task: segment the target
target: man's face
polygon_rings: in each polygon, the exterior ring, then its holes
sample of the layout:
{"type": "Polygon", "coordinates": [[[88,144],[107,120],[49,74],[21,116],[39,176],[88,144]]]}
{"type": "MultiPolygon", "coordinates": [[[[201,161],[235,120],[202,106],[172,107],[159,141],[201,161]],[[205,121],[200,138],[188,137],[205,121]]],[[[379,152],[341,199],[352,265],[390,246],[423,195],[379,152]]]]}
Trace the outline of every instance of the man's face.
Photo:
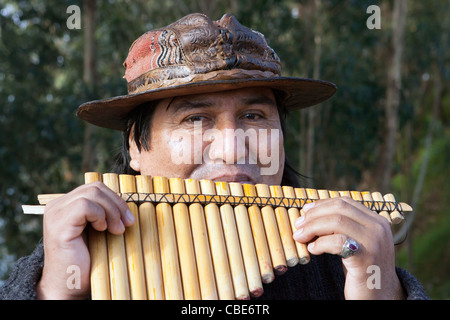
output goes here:
{"type": "Polygon", "coordinates": [[[157,105],[152,119],[149,151],[143,149],[139,152],[134,142],[130,138],[131,167],[143,175],[213,180],[217,181],[277,185],[281,183],[285,158],[280,120],[275,98],[271,88],[249,88],[222,92],[184,96],[162,100],[157,105]]]}

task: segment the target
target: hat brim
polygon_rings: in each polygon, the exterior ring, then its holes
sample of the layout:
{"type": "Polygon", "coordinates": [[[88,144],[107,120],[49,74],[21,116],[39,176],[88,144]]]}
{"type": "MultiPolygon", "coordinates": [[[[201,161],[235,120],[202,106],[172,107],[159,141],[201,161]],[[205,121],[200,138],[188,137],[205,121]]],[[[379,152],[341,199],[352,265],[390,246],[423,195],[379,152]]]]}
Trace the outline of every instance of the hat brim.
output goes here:
{"type": "Polygon", "coordinates": [[[274,89],[283,93],[282,102],[288,111],[309,107],[322,102],[333,96],[337,88],[335,84],[326,81],[303,78],[283,77],[273,77],[275,78],[252,79],[239,79],[206,81],[183,84],[175,86],[154,89],[133,94],[119,96],[111,98],[93,101],[82,104],[77,111],[77,116],[91,124],[106,128],[123,131],[126,127],[126,123],[127,115],[135,108],[143,103],[172,97],[196,94],[218,92],[244,88],[257,87],[266,87],[274,89]]]}

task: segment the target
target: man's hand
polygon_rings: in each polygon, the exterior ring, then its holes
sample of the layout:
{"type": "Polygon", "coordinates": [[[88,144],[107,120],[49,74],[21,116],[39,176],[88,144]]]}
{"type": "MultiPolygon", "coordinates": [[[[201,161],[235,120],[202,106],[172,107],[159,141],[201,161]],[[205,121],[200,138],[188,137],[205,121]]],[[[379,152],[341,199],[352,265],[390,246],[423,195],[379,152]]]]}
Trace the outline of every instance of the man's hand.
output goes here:
{"type": "Polygon", "coordinates": [[[37,288],[37,294],[39,299],[84,299],[89,296],[90,286],[90,257],[87,245],[85,230],[88,221],[95,230],[102,231],[107,230],[114,234],[122,234],[127,226],[134,224],[135,219],[124,200],[118,196],[101,182],[95,182],[90,184],[82,185],[71,192],[52,201],[46,205],[44,217],[44,245],[45,261],[42,276],[37,288]],[[67,279],[71,274],[67,273],[68,267],[74,265],[79,267],[81,289],[70,289],[67,285],[67,279]]]}
{"type": "Polygon", "coordinates": [[[355,255],[342,260],[346,277],[344,294],[346,299],[404,299],[404,293],[395,271],[394,247],[392,235],[388,221],[363,205],[347,197],[320,200],[304,207],[305,215],[297,219],[295,225],[298,229],[294,234],[294,239],[303,243],[308,243],[308,249],[311,254],[318,255],[324,253],[335,254],[339,255],[346,240],[350,238],[356,241],[359,245],[359,249],[355,255]],[[367,268],[372,265],[379,267],[380,273],[380,289],[372,288],[366,284],[371,275],[367,268]]]}

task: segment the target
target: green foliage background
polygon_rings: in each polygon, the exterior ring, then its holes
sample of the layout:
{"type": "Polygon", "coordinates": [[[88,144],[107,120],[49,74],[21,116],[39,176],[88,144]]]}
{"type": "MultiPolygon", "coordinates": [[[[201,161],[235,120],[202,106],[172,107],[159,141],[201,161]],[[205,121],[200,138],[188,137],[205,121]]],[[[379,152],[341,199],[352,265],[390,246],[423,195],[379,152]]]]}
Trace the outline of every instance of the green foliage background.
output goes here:
{"type": "MultiPolygon", "coordinates": [[[[393,1],[354,1],[322,0],[319,7],[315,1],[274,0],[194,1],[189,0],[147,1],[110,0],[97,2],[97,26],[96,30],[98,79],[95,88],[88,88],[83,81],[83,22],[80,30],[69,30],[66,25],[68,5],[76,4],[83,10],[83,1],[12,1],[0,0],[0,279],[6,279],[16,259],[31,252],[42,236],[41,217],[22,215],[21,204],[36,204],[36,194],[66,192],[82,183],[81,167],[85,124],[75,117],[76,109],[82,102],[125,94],[126,88],[122,64],[133,41],[145,31],[166,25],[191,12],[205,12],[213,19],[219,19],[226,11],[234,14],[241,23],[263,33],[281,58],[285,75],[311,77],[317,71],[321,79],[337,83],[338,91],[334,98],[318,106],[315,122],[307,124],[305,111],[293,113],[288,120],[287,153],[300,172],[304,170],[306,141],[304,129],[309,125],[314,125],[314,175],[304,181],[305,185],[333,189],[377,189],[376,180],[385,120],[384,109],[388,60],[392,53],[390,45],[393,1]],[[366,25],[368,5],[381,6],[382,30],[369,30],[366,25]],[[314,62],[319,34],[321,51],[319,65],[314,62]]],[[[408,1],[402,73],[403,82],[393,177],[391,183],[392,191],[400,200],[411,203],[423,161],[428,158],[425,177],[419,198],[415,200],[415,219],[406,239],[398,248],[398,265],[413,271],[433,298],[446,299],[450,298],[450,204],[449,165],[450,161],[449,104],[449,51],[450,6],[447,1],[408,1]],[[437,77],[442,85],[441,99],[433,115],[437,77]],[[427,149],[426,136],[431,139],[427,149]]],[[[92,142],[95,147],[93,170],[108,172],[113,157],[121,144],[121,134],[100,129],[94,132],[92,142]]]]}

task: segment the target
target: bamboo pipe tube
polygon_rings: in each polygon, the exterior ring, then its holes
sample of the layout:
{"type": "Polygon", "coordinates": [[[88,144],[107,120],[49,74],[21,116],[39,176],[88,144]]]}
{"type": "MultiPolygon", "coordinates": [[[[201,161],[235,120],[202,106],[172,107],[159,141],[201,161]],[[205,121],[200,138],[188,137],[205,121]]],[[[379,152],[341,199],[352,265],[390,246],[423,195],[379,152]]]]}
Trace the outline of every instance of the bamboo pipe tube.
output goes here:
{"type": "MultiPolygon", "coordinates": [[[[304,188],[305,192],[308,199],[307,203],[311,203],[315,201],[320,199],[318,192],[316,189],[308,188],[304,188]]],[[[304,214],[302,208],[301,212],[302,216],[304,214]]]]}
{"type": "Polygon", "coordinates": [[[351,196],[349,191],[339,191],[340,196],[345,197],[351,197],[351,196]]]}
{"type": "Polygon", "coordinates": [[[317,190],[318,198],[321,199],[326,199],[330,198],[330,196],[328,192],[328,190],[324,190],[321,189],[317,190]]]}
{"type": "Polygon", "coordinates": [[[318,193],[319,192],[315,189],[309,188],[305,188],[305,189],[308,199],[312,200],[308,202],[314,202],[312,201],[316,200],[320,199],[318,193]]]}
{"type": "MultiPolygon", "coordinates": [[[[375,207],[377,212],[379,212],[379,216],[380,215],[386,218],[391,225],[392,222],[390,216],[386,211],[381,211],[380,213],[380,207],[379,205],[375,203],[375,207]]],[[[366,191],[361,192],[361,193],[363,200],[368,202],[369,203],[373,203],[374,199],[372,197],[371,193],[367,191],[366,191]]]]}
{"type": "MultiPolygon", "coordinates": [[[[277,207],[274,211],[284,251],[286,260],[287,266],[292,267],[298,264],[299,260],[296,247],[291,232],[292,230],[287,209],[283,207],[277,207]]],[[[270,186],[269,188],[271,196],[280,198],[284,197],[283,192],[281,186],[270,186]]]]}
{"type": "MultiPolygon", "coordinates": [[[[295,188],[294,190],[297,198],[306,199],[305,204],[307,203],[311,203],[319,199],[318,191],[316,189],[308,188],[295,188]]],[[[300,208],[300,215],[304,217],[305,213],[302,208],[301,210],[300,208]]],[[[307,252],[307,244],[302,244],[306,247],[305,248],[307,252]]],[[[310,258],[309,254],[309,250],[308,255],[310,258]]],[[[309,261],[310,260],[306,261],[309,262],[309,261]]]]}
{"type": "MultiPolygon", "coordinates": [[[[311,193],[313,192],[309,191],[314,189],[309,189],[308,193],[305,188],[294,188],[294,191],[297,198],[303,199],[307,199],[302,204],[302,208],[306,203],[310,203],[314,200],[311,200],[310,196],[313,196],[315,200],[316,199],[318,198],[316,193],[311,193]]],[[[306,251],[308,255],[308,260],[304,263],[308,263],[310,261],[310,257],[309,252],[307,248],[307,244],[302,243],[301,245],[303,246],[306,251]]],[[[301,208],[299,211],[300,216],[304,216],[305,212],[301,208]]]]}
{"type": "MultiPolygon", "coordinates": [[[[404,219],[403,215],[398,211],[396,210],[394,210],[390,212],[390,216],[393,224],[397,224],[401,223],[404,219]]],[[[387,194],[383,197],[385,201],[390,202],[395,202],[395,199],[393,194],[387,194]]]]}
{"type": "MultiPolygon", "coordinates": [[[[297,250],[298,258],[299,256],[299,263],[302,264],[306,264],[310,261],[310,257],[306,244],[301,243],[297,241],[295,241],[295,245],[297,250]]],[[[288,210],[288,214],[290,222],[292,232],[293,234],[296,230],[295,225],[295,221],[300,215],[300,211],[296,208],[289,208],[288,210]]],[[[295,192],[293,187],[285,186],[283,186],[282,190],[286,198],[295,198],[295,192]]]]}
{"type": "MultiPolygon", "coordinates": [[[[183,292],[181,279],[175,231],[171,206],[166,203],[159,203],[156,207],[157,222],[159,233],[159,239],[164,283],[165,297],[168,300],[183,300],[183,292]]],[[[169,191],[168,179],[163,177],[153,177],[153,185],[155,193],[168,193],[169,191]]]]}
{"type": "MultiPolygon", "coordinates": [[[[218,298],[214,272],[211,255],[207,229],[202,205],[198,203],[194,203],[189,206],[189,213],[191,220],[191,226],[198,270],[201,294],[203,300],[217,300],[218,298]]],[[[189,194],[200,194],[200,187],[198,181],[194,179],[185,179],[186,192],[189,194]]]]}
{"type": "MultiPolygon", "coordinates": [[[[308,199],[308,196],[306,192],[305,188],[294,188],[295,197],[301,199],[305,199],[303,200],[302,201],[302,208],[306,203],[310,203],[311,201],[312,200],[308,199]]],[[[304,213],[302,209],[300,209],[300,215],[304,215],[304,213]]]]}
{"type": "MultiPolygon", "coordinates": [[[[88,241],[91,263],[91,272],[90,276],[91,288],[91,298],[94,300],[110,300],[110,293],[108,256],[106,236],[106,233],[95,230],[90,226],[88,228],[88,241]]],[[[98,173],[94,172],[87,172],[85,175],[85,182],[86,184],[102,180],[102,176],[98,173]]]]}
{"type": "MultiPolygon", "coordinates": [[[[248,300],[250,298],[242,255],[233,207],[229,204],[220,205],[220,212],[227,250],[229,258],[230,270],[236,299],[241,300],[248,300]]],[[[230,195],[229,187],[226,182],[215,182],[216,194],[221,195],[230,195]]]]}
{"type": "MultiPolygon", "coordinates": [[[[351,191],[350,194],[353,199],[357,201],[362,201],[365,206],[367,207],[367,204],[363,202],[365,201],[369,201],[369,199],[372,200],[372,198],[369,193],[367,193],[356,191],[351,191]]],[[[386,216],[389,217],[389,215],[386,216]]],[[[390,220],[390,219],[391,218],[387,219],[390,220]]]]}
{"type": "MultiPolygon", "coordinates": [[[[379,214],[383,216],[392,224],[392,220],[390,215],[386,210],[382,210],[379,206],[379,214]]],[[[373,200],[378,201],[382,201],[384,200],[383,197],[380,192],[373,192],[372,195],[373,200]]]]}
{"type": "MultiPolygon", "coordinates": [[[[247,208],[243,205],[239,205],[234,208],[235,219],[237,227],[245,270],[249,290],[252,297],[260,297],[264,292],[262,283],[262,279],[258,263],[258,259],[253,239],[247,208]]],[[[229,194],[236,196],[243,197],[244,195],[241,183],[229,183],[229,194]]],[[[270,278],[274,277],[272,270],[270,268],[270,278]]],[[[222,193],[228,192],[228,189],[223,189],[222,193]]]]}
{"type": "MultiPolygon", "coordinates": [[[[262,281],[264,283],[271,283],[274,279],[273,265],[271,260],[270,253],[266,238],[263,221],[259,207],[257,205],[253,205],[248,208],[248,213],[251,226],[252,230],[253,237],[258,259],[262,281]]],[[[253,197],[257,195],[255,186],[248,184],[243,184],[244,195],[253,197]]]]}
{"type": "MultiPolygon", "coordinates": [[[[287,270],[286,258],[280,237],[274,211],[271,206],[264,206],[261,210],[261,214],[263,219],[264,227],[266,234],[273,266],[275,271],[275,274],[280,275],[284,274],[287,270]]],[[[270,194],[268,186],[264,184],[256,184],[255,186],[259,197],[270,197],[270,194]]]]}
{"type": "Polygon", "coordinates": [[[329,191],[330,198],[333,198],[340,197],[340,195],[338,191],[329,191]]]}
{"type": "MultiPolygon", "coordinates": [[[[214,268],[216,277],[216,281],[219,297],[222,300],[230,300],[235,298],[231,276],[227,252],[218,205],[214,203],[209,203],[204,208],[205,216],[207,225],[214,268]]],[[[208,195],[215,195],[215,189],[214,182],[207,180],[200,180],[201,194],[208,195]]]]}
{"type": "MultiPolygon", "coordinates": [[[[147,296],[145,276],[141,237],[138,208],[136,204],[137,203],[129,202],[127,204],[129,209],[135,218],[135,223],[131,226],[127,227],[127,232],[124,233],[125,239],[126,251],[128,266],[128,271],[131,299],[134,300],[146,300],[147,296]]],[[[136,180],[134,175],[129,175],[121,174],[119,177],[119,184],[121,193],[136,193],[136,180]]]]}
{"type": "MultiPolygon", "coordinates": [[[[150,300],[160,300],[164,299],[164,287],[163,283],[160,253],[155,207],[153,203],[145,202],[139,206],[139,219],[141,231],[142,249],[143,249],[145,270],[146,279],[147,295],[150,300]]],[[[153,193],[152,181],[150,176],[138,175],[136,178],[136,184],[137,192],[144,193],[153,193]]]]}
{"type": "MultiPolygon", "coordinates": [[[[296,188],[294,189],[297,197],[302,198],[306,198],[305,204],[314,202],[314,201],[319,199],[319,197],[316,189],[306,188],[296,188]]],[[[302,208],[300,211],[300,215],[302,216],[305,214],[302,208]]]]}
{"type": "MultiPolygon", "coordinates": [[[[127,267],[127,262],[125,248],[125,241],[123,235],[115,235],[107,232],[108,249],[110,272],[110,278],[111,296],[112,300],[130,300],[130,291],[127,267]]],[[[107,173],[103,174],[103,183],[118,194],[120,187],[119,189],[118,175],[113,173],[107,173]]]]}
{"type": "Polygon", "coordinates": [[[363,201],[363,199],[361,193],[357,191],[351,191],[350,194],[352,199],[358,201],[363,201]]]}
{"type": "MultiPolygon", "coordinates": [[[[201,296],[199,284],[193,243],[188,209],[186,204],[183,203],[173,204],[173,212],[179,256],[184,294],[185,300],[197,300],[201,299],[201,296]]],[[[181,194],[185,194],[185,188],[183,180],[180,178],[170,178],[169,181],[171,193],[181,194]]]]}
{"type": "Polygon", "coordinates": [[[352,191],[351,190],[350,194],[353,200],[354,199],[356,201],[363,202],[361,203],[367,207],[368,207],[368,203],[365,202],[371,200],[373,200],[372,199],[369,193],[366,192],[352,191]]]}
{"type": "Polygon", "coordinates": [[[379,205],[373,202],[374,201],[370,192],[366,191],[361,191],[361,195],[364,201],[364,204],[368,204],[373,203],[373,206],[378,213],[379,210],[379,205]]]}

